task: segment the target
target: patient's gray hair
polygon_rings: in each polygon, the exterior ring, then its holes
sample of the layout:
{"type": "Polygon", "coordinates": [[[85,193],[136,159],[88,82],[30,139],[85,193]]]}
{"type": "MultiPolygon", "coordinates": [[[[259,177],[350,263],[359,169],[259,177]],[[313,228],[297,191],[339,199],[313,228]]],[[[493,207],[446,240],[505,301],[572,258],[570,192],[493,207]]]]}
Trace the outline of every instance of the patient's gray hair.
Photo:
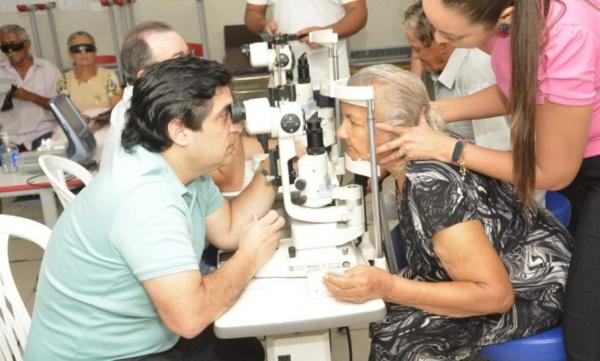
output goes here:
{"type": "Polygon", "coordinates": [[[444,123],[438,114],[432,111],[426,88],[419,77],[394,65],[384,64],[366,67],[354,74],[349,80],[348,85],[355,86],[365,86],[374,85],[375,99],[374,103],[376,120],[384,122],[391,125],[414,126],[418,124],[421,111],[424,107],[427,121],[432,128],[438,131],[444,131],[444,123]]]}

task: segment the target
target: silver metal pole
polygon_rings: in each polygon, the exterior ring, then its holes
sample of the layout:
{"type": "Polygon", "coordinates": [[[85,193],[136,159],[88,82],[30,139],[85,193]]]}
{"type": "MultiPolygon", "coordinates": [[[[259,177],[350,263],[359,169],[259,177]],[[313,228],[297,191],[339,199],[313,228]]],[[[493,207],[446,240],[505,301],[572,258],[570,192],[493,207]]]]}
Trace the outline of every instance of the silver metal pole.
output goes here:
{"type": "Polygon", "coordinates": [[[130,2],[127,6],[127,8],[129,16],[129,30],[135,26],[135,17],[134,13],[133,2],[130,2]]]}
{"type": "Polygon", "coordinates": [[[203,50],[203,57],[207,59],[211,59],[211,53],[209,43],[208,30],[206,20],[206,15],[204,3],[204,0],[197,0],[197,6],[198,16],[201,34],[201,39],[203,50]]]}
{"type": "Polygon", "coordinates": [[[371,175],[372,206],[374,230],[374,242],[377,259],[384,257],[383,250],[385,246],[386,259],[390,273],[396,273],[398,268],[389,230],[389,226],[382,210],[383,204],[379,187],[375,141],[374,110],[374,104],[373,100],[368,100],[367,103],[368,112],[367,117],[371,175]]]}
{"type": "Polygon", "coordinates": [[[54,20],[52,8],[54,7],[54,4],[49,3],[47,6],[47,11],[52,40],[54,47],[54,53],[56,61],[56,64],[61,71],[64,70],[63,67],[62,59],[60,50],[60,46],[58,41],[55,22],[54,20]]]}
{"type": "Polygon", "coordinates": [[[43,53],[41,48],[41,44],[40,40],[39,35],[35,13],[35,8],[31,9],[32,8],[28,8],[29,19],[31,24],[32,30],[32,34],[34,42],[34,47],[36,52],[36,56],[42,58],[43,58],[43,53]]]}
{"type": "Polygon", "coordinates": [[[381,223],[379,189],[376,157],[375,142],[374,109],[373,100],[367,100],[367,109],[368,135],[370,159],[371,177],[372,207],[374,230],[374,242],[377,258],[382,258],[383,254],[381,244],[381,223]]]}
{"type": "MultiPolygon", "coordinates": [[[[337,81],[340,77],[339,70],[338,43],[334,43],[329,49],[329,57],[331,58],[333,71],[333,80],[337,81]]],[[[341,102],[339,98],[335,98],[334,102],[334,116],[335,130],[339,129],[341,122],[341,102]]],[[[336,144],[337,152],[337,156],[344,154],[343,143],[339,140],[336,144]]]]}
{"type": "Polygon", "coordinates": [[[113,3],[107,5],[107,11],[109,16],[109,20],[111,27],[111,31],[113,46],[116,58],[118,74],[120,79],[123,80],[124,78],[123,72],[120,55],[120,50],[115,17],[113,9],[113,3]]]}
{"type": "Polygon", "coordinates": [[[382,192],[379,192],[380,218],[381,221],[382,239],[383,246],[385,250],[386,259],[390,272],[394,274],[398,272],[399,268],[397,262],[395,251],[392,242],[391,234],[388,221],[386,217],[383,209],[384,205],[382,198],[382,192]]]}
{"type": "Polygon", "coordinates": [[[119,8],[119,12],[121,23],[123,34],[124,34],[128,33],[129,29],[128,18],[126,12],[126,5],[120,5],[119,8]]]}
{"type": "Polygon", "coordinates": [[[371,176],[372,206],[374,230],[374,240],[376,255],[377,259],[384,257],[383,250],[384,246],[387,264],[390,272],[395,274],[398,270],[398,267],[389,229],[389,225],[382,209],[383,203],[379,186],[379,179],[377,169],[377,162],[375,141],[374,100],[368,100],[367,105],[368,111],[367,115],[371,176]]]}

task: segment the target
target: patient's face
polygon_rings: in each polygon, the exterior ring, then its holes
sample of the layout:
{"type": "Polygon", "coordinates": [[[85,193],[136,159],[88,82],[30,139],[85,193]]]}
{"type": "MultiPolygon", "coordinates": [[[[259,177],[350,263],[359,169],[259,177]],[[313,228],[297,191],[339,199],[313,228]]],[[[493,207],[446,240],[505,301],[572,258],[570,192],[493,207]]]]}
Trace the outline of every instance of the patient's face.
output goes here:
{"type": "MultiPolygon", "coordinates": [[[[367,113],[367,108],[343,102],[342,105],[342,116],[343,120],[341,125],[337,130],[337,137],[344,140],[347,144],[346,153],[353,160],[369,160],[368,136],[367,113]]],[[[375,137],[376,145],[382,144],[389,140],[389,134],[376,130],[375,137]]],[[[377,113],[375,117],[377,122],[377,113]]]]}

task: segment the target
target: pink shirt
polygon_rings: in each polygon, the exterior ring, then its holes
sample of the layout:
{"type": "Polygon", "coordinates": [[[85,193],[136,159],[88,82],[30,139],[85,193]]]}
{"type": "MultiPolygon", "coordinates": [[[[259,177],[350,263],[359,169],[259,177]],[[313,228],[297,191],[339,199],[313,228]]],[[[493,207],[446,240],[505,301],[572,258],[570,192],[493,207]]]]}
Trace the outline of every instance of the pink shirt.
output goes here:
{"type": "MultiPolygon", "coordinates": [[[[538,74],[538,85],[537,104],[543,104],[546,100],[558,104],[579,106],[593,104],[593,110],[592,119],[585,153],[585,157],[600,155],[600,10],[596,9],[583,0],[566,1],[566,9],[555,1],[551,2],[548,20],[549,25],[547,42],[541,56],[538,74]]],[[[492,67],[496,76],[497,82],[501,90],[506,96],[510,98],[511,64],[510,37],[495,36],[490,43],[492,67]]]]}

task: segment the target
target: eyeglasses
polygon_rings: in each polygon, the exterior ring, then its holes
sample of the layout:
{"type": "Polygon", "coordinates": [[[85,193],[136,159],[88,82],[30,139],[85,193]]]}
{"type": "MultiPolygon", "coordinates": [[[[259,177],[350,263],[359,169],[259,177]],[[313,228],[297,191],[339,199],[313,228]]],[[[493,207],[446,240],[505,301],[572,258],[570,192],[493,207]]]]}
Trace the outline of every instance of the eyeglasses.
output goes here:
{"type": "Polygon", "coordinates": [[[71,54],[76,54],[81,53],[85,51],[87,53],[96,52],[96,46],[92,44],[76,44],[78,45],[74,45],[70,46],[69,50],[71,54]]]}
{"type": "Polygon", "coordinates": [[[187,49],[187,50],[180,52],[177,53],[172,56],[171,59],[180,58],[186,57],[195,56],[195,55],[192,49],[187,49]]]}
{"type": "Polygon", "coordinates": [[[21,51],[25,46],[25,41],[24,41],[20,43],[14,43],[4,44],[0,45],[0,50],[4,53],[9,53],[10,51],[14,52],[21,51]]]}

